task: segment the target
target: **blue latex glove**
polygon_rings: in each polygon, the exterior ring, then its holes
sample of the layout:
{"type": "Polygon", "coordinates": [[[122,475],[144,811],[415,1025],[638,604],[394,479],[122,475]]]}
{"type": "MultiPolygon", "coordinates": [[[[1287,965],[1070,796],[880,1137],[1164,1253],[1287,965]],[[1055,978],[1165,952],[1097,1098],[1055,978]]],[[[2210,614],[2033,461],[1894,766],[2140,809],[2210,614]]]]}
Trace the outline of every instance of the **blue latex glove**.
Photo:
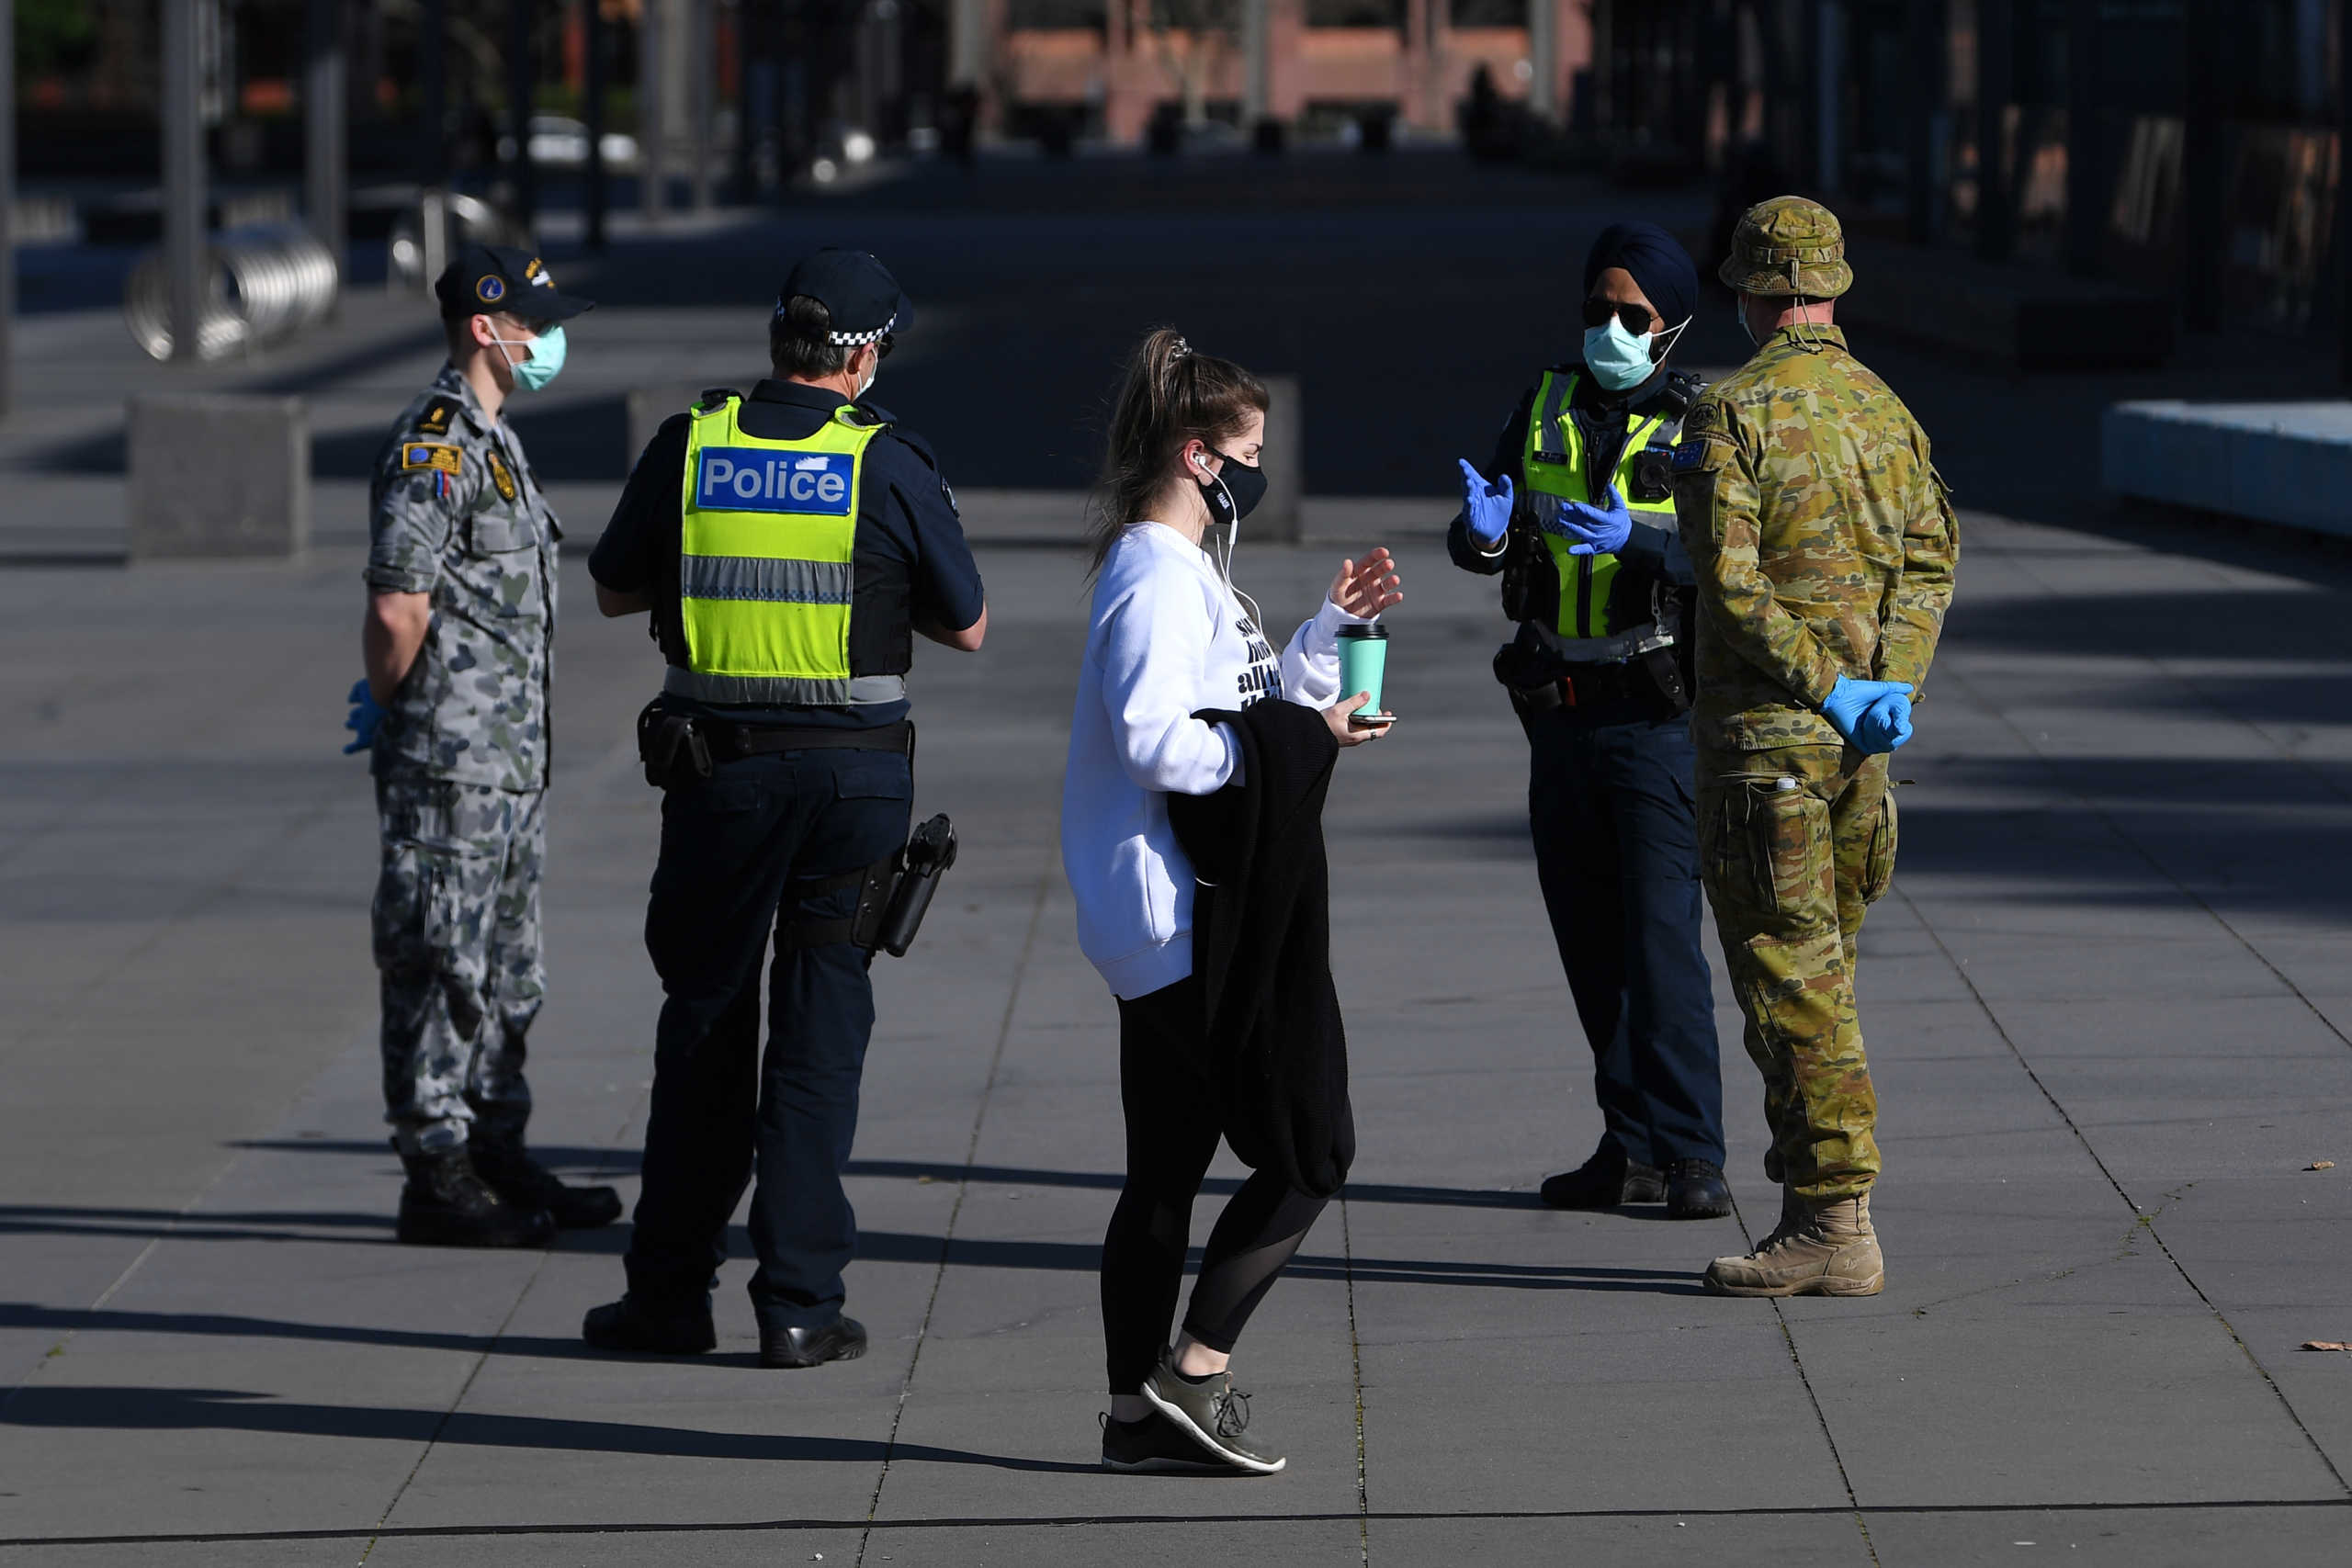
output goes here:
{"type": "Polygon", "coordinates": [[[1633,523],[1631,512],[1613,485],[1606,489],[1607,506],[1600,506],[1563,501],[1554,531],[1575,541],[1568,552],[1576,557],[1615,553],[1623,549],[1630,538],[1633,523]]]}
{"type": "Polygon", "coordinates": [[[363,678],[353,686],[347,699],[352,704],[352,711],[346,719],[345,728],[354,731],[356,739],[342,749],[344,754],[349,755],[373,747],[378,728],[387,712],[374,701],[367,680],[363,678]]]}
{"type": "Polygon", "coordinates": [[[1892,753],[1912,736],[1910,687],[1900,682],[1858,681],[1841,674],[1820,711],[1856,750],[1871,755],[1892,753]]]}
{"type": "Polygon", "coordinates": [[[1498,485],[1490,482],[1467,460],[1459,460],[1464,482],[1464,513],[1466,532],[1474,543],[1489,552],[1501,543],[1507,532],[1515,500],[1514,480],[1505,472],[1498,485]]]}

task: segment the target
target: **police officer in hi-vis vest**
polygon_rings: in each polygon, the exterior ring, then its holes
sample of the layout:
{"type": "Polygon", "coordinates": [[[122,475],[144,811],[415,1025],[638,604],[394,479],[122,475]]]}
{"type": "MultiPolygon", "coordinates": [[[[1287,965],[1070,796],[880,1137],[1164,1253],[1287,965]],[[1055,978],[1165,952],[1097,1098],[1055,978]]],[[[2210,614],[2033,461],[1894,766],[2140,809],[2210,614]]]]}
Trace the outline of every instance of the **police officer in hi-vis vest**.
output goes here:
{"type": "Polygon", "coordinates": [[[1542,1183],[1543,1201],[1557,1208],[1592,1209],[1662,1201],[1675,1219],[1727,1214],[1720,1078],[1708,965],[1702,952],[1690,734],[1692,575],[1676,531],[1671,465],[1679,420],[1702,384],[1666,364],[1698,301],[1694,264],[1665,231],[1635,222],[1605,230],[1586,261],[1582,362],[1553,366],[1518,402],[1485,472],[1464,461],[1464,506],[1448,531],[1449,552],[1461,568],[1502,578],[1503,610],[1520,627],[1494,664],[1531,742],[1530,811],[1540,884],[1577,1013],[1592,1052],[1604,1134],[1589,1161],[1542,1183]]]}
{"type": "Polygon", "coordinates": [[[840,1176],[852,1146],[874,1003],[860,908],[873,900],[874,873],[908,841],[914,743],[905,690],[914,632],[967,653],[980,649],[988,620],[983,591],[949,491],[928,446],[863,399],[911,312],[894,278],[871,254],[828,249],[805,258],[784,282],[768,330],[774,374],[745,395],[716,389],[662,425],[639,459],[589,567],[606,616],[648,613],[668,668],[662,695],[639,720],[649,779],[664,788],[662,834],[647,919],[647,945],[663,987],[642,1179],[622,1299],[588,1313],[582,1337],[600,1348],[675,1354],[716,1345],[709,1294],[737,1200],[757,1172],[750,1231],[759,1264],[750,1283],[764,1367],[808,1367],[863,1353],[865,1330],[842,1311],[856,1226],[840,1176]],[[760,1024],[764,987],[769,1028],[763,1060],[760,1024]]]}

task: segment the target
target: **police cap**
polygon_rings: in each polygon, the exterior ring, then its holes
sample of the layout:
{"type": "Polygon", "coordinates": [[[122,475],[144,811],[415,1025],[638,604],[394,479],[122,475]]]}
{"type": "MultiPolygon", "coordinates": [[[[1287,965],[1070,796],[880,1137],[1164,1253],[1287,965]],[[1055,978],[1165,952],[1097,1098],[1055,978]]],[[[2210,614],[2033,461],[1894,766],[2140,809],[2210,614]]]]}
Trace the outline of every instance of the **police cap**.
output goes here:
{"type": "Polygon", "coordinates": [[[543,261],[531,251],[508,246],[471,243],[462,245],[434,286],[444,317],[455,319],[476,314],[506,313],[531,320],[561,321],[593,309],[592,299],[559,293],[543,261]]]}
{"type": "Polygon", "coordinates": [[[862,346],[890,333],[906,331],[912,321],[911,305],[891,274],[870,253],[829,247],[808,255],[794,266],[779,290],[775,314],[781,320],[791,299],[805,296],[822,303],[831,316],[830,343],[840,347],[862,346]]]}
{"type": "Polygon", "coordinates": [[[1825,206],[1804,197],[1784,195],[1756,205],[1744,213],[1732,238],[1730,254],[1722,263],[1717,276],[1726,286],[1748,295],[1832,299],[1846,293],[1853,282],[1839,221],[1825,206]]]}

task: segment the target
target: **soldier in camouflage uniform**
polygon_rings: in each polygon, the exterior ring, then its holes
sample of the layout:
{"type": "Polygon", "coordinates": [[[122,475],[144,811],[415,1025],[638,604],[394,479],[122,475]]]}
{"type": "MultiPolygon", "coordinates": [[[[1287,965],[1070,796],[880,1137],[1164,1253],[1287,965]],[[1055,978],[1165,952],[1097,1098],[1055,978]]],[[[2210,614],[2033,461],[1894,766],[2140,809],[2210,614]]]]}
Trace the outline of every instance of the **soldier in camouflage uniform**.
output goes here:
{"type": "Polygon", "coordinates": [[[1922,430],[1893,391],[1849,353],[1830,304],[1851,282],[1838,220],[1817,203],[1781,197],[1745,215],[1718,276],[1739,294],[1742,322],[1760,346],[1745,367],[1710,389],[1687,414],[1676,458],[1676,510],[1699,592],[1695,729],[1702,868],[1753,1057],[1762,1073],[1772,1142],[1766,1172],[1784,1188],[1781,1223],[1749,1256],[1715,1259],[1704,1281],[1716,1293],[1754,1296],[1876,1294],[1884,1272],[1868,1207],[1881,1161],[1873,1134],[1876,1103],[1858,1021],[1852,980],[1860,926],[1892,878],[1897,829],[1885,758],[1910,735],[1910,707],[1925,680],[1954,582],[1958,528],[1922,430]]]}
{"type": "Polygon", "coordinates": [[[607,1224],[620,1211],[611,1188],[567,1189],[526,1154],[522,1138],[531,1102],[523,1070],[526,1033],[544,998],[538,907],[548,747],[548,692],[560,528],[500,409],[513,388],[543,385],[561,361],[561,321],[589,304],[557,293],[541,263],[525,251],[468,246],[437,283],[451,361],[401,416],[377,462],[371,491],[366,679],[353,689],[355,749],[370,748],[382,832],[381,873],[372,908],[387,1115],[407,1175],[398,1227],[401,1240],[442,1245],[539,1245],[557,1225],[607,1224]]]}

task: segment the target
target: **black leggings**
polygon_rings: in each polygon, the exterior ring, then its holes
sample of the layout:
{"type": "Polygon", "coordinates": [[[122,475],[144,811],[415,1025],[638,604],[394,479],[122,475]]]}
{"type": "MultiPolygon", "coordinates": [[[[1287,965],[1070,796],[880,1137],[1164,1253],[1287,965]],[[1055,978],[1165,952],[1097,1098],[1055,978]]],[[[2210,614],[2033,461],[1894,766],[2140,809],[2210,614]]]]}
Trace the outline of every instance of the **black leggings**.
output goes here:
{"type": "MultiPolygon", "coordinates": [[[[1205,1070],[1205,1019],[1203,989],[1196,976],[1136,999],[1119,1001],[1121,1086],[1127,1146],[1127,1174],[1102,1249],[1102,1301],[1111,1393],[1135,1394],[1167,1347],[1188,1250],[1192,1209],[1221,1138],[1220,1117],[1205,1070]]],[[[1251,1175],[1226,1204],[1207,1242],[1182,1328],[1197,1343],[1229,1354],[1252,1312],[1297,1250],[1328,1201],[1298,1190],[1261,1170],[1251,1175]]]]}

